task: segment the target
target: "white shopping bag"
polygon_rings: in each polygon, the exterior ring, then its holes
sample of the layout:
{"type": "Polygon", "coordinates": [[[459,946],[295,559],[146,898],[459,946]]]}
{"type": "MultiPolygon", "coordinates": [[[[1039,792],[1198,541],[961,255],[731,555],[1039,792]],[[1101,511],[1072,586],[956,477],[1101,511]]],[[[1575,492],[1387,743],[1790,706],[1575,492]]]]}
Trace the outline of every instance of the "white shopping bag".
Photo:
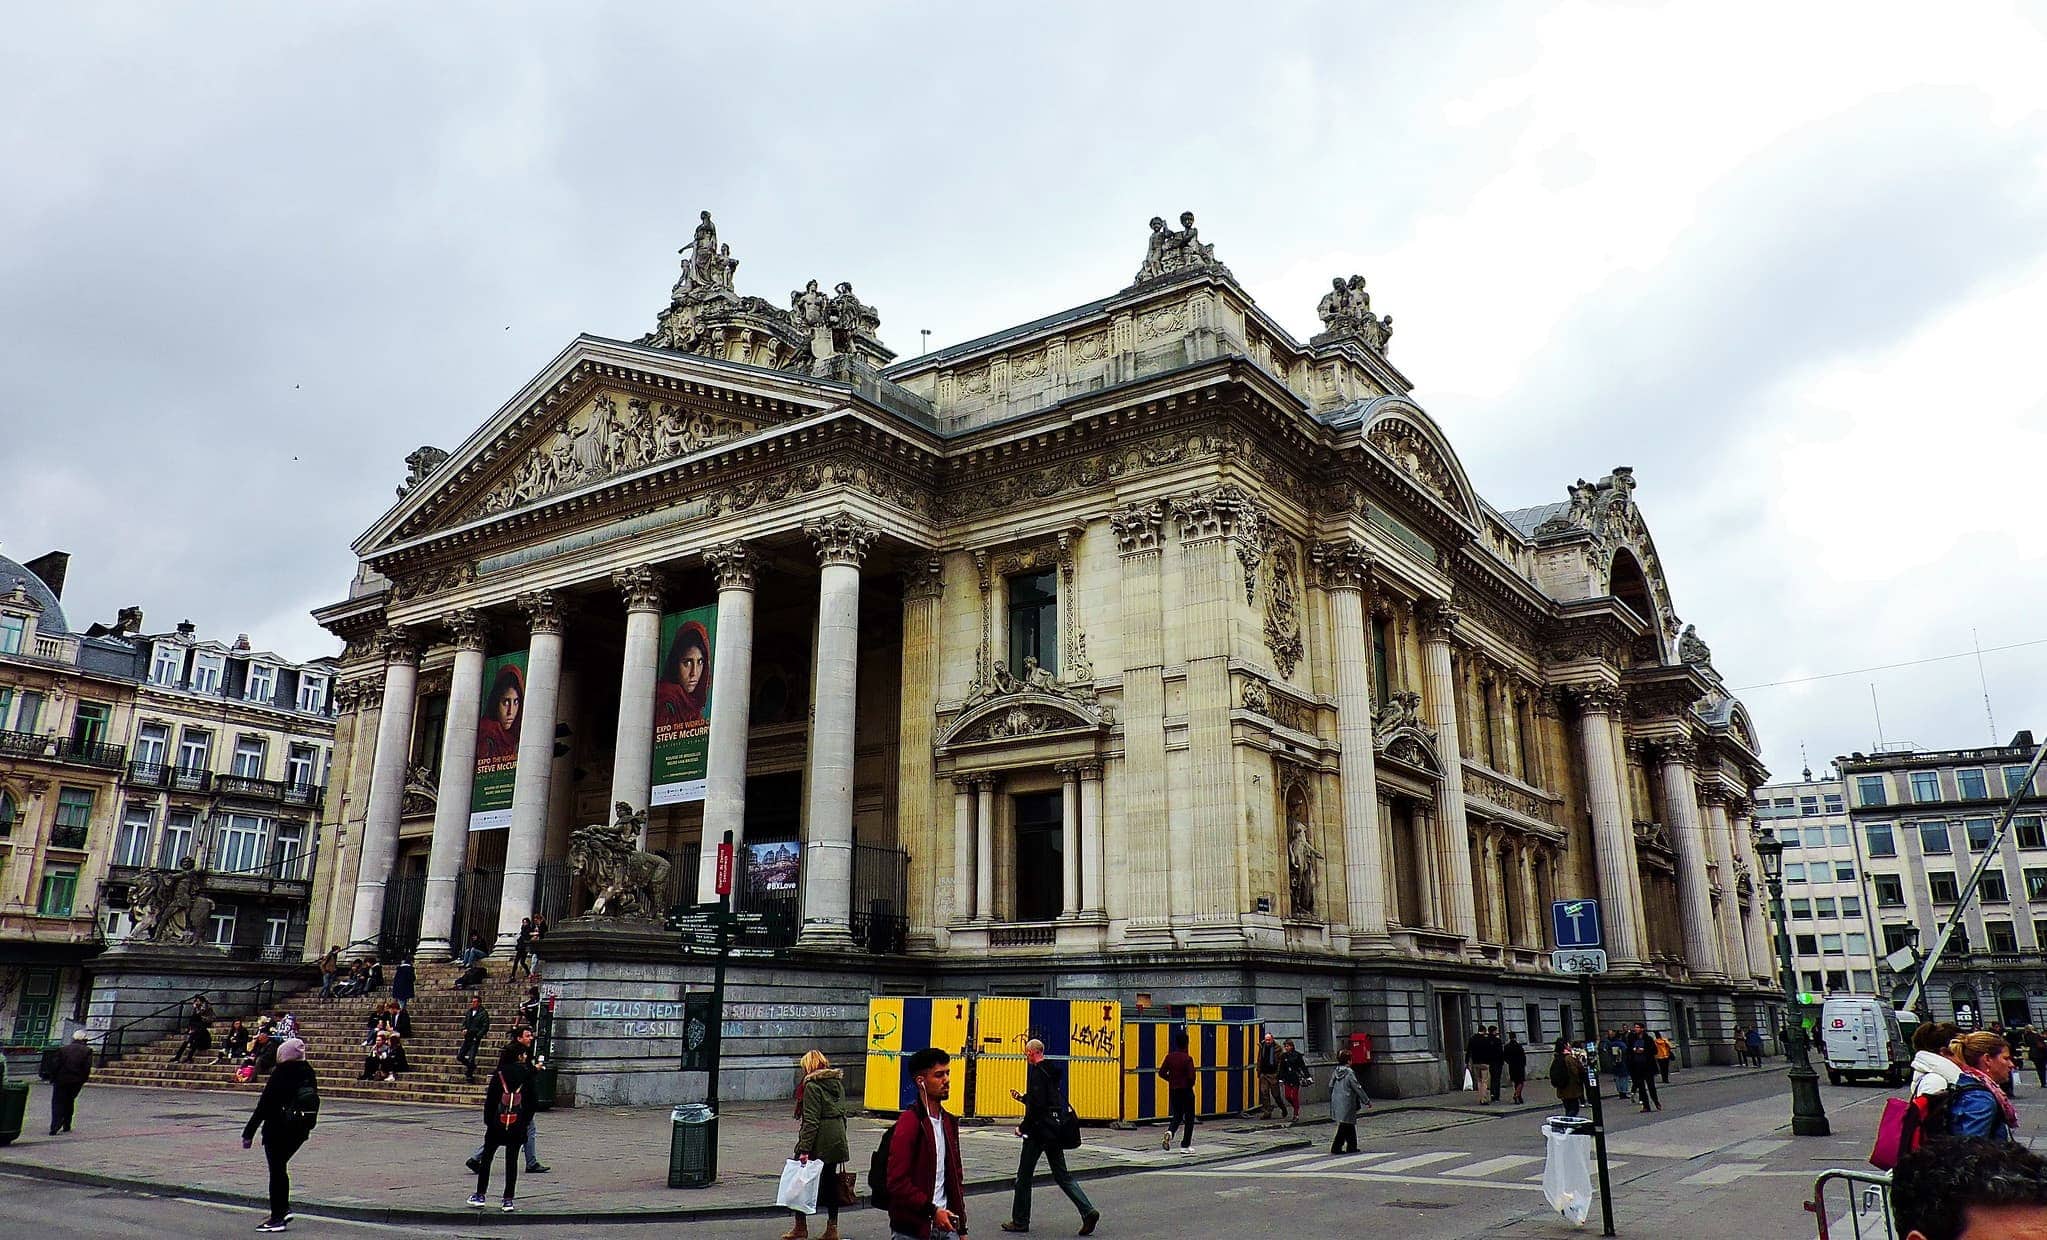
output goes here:
{"type": "Polygon", "coordinates": [[[780,1177],[776,1205],[806,1214],[816,1214],[819,1188],[825,1164],[817,1159],[802,1162],[792,1159],[786,1161],[780,1177]]]}
{"type": "Polygon", "coordinates": [[[1472,1091],[1476,1089],[1474,1078],[1471,1070],[1467,1068],[1464,1073],[1462,1088],[1466,1091],[1472,1091]]]}
{"type": "Polygon", "coordinates": [[[1582,1226],[1589,1215],[1594,1195],[1593,1172],[1593,1140],[1587,1135],[1560,1132],[1545,1125],[1547,1153],[1543,1177],[1543,1188],[1549,1204],[1574,1225],[1582,1226]]]}

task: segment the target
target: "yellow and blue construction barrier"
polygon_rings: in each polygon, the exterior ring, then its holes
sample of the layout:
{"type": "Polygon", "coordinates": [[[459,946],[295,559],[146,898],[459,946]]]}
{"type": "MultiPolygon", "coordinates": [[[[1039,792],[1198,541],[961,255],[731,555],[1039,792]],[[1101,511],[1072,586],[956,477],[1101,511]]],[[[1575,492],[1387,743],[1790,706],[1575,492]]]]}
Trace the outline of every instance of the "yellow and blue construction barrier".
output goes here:
{"type": "Polygon", "coordinates": [[[1120,1002],[1005,998],[976,999],[970,1115],[987,1118],[1016,1118],[1022,1116],[1023,1105],[1011,1094],[1024,1092],[1026,1077],[1025,1043],[1034,1038],[1043,1042],[1047,1058],[1066,1065],[1067,1101],[1083,1121],[1113,1121],[1121,1117],[1122,1010],[1120,1002]]]}
{"type": "Polygon", "coordinates": [[[1196,1069],[1196,1115],[1203,1117],[1235,1115],[1257,1104],[1257,1052],[1263,1028],[1250,1004],[1177,1007],[1166,1018],[1133,1020],[1125,1029],[1123,1120],[1134,1122],[1165,1118],[1169,1112],[1168,1088],[1156,1070],[1168,1052],[1174,1032],[1186,1032],[1196,1069]]]}
{"type": "Polygon", "coordinates": [[[895,1113],[911,1105],[915,1090],[902,1067],[907,1056],[927,1047],[939,1047],[957,1059],[966,1049],[973,1001],[965,998],[902,997],[871,997],[868,1010],[864,1104],[867,1110],[895,1113]]]}

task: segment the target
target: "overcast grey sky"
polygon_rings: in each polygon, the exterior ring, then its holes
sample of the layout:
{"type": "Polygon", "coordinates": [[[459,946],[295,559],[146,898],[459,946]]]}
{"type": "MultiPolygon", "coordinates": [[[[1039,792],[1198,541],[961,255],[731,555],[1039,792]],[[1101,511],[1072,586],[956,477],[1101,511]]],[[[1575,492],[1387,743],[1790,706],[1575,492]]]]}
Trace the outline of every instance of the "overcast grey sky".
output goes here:
{"type": "MultiPolygon", "coordinates": [[[[56,546],[74,553],[66,607],[80,623],[139,602],[156,630],[183,619],[302,658],[337,649],[305,613],[345,591],[351,540],[387,506],[413,446],[454,446],[579,331],[632,338],[652,325],[699,207],[714,210],[745,290],[775,299],[808,278],[853,281],[898,352],[945,344],[1115,291],[1142,257],[1145,219],[1186,210],[1259,302],[1304,337],[1328,277],[1360,270],[1399,328],[1391,351],[1489,499],[1503,509],[1563,498],[1566,483],[1630,463],[1679,608],[1739,687],[2047,638],[2038,509],[2047,407],[2047,22],[2039,8],[1901,5],[742,5],[124,5],[10,3],[0,57],[0,551],[23,560],[56,546]]],[[[1873,681],[1889,741],[1977,745],[1990,737],[1974,658],[1745,692],[1778,774],[1874,742],[1873,681]]],[[[2047,727],[2047,643],[1984,656],[1998,730],[2047,727]]]]}

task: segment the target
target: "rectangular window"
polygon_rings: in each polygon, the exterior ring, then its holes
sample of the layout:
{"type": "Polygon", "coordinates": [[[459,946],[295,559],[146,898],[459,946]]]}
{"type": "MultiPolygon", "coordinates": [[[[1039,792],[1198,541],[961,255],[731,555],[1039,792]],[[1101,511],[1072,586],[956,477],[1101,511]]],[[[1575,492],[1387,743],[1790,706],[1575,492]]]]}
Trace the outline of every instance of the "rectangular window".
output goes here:
{"type": "Polygon", "coordinates": [[[185,647],[167,643],[159,643],[154,646],[150,675],[151,683],[159,686],[176,687],[182,678],[185,658],[185,647]]]}
{"type": "Polygon", "coordinates": [[[264,933],[264,947],[271,951],[281,950],[286,946],[289,923],[287,916],[274,915],[266,917],[264,933]]]}
{"type": "Polygon", "coordinates": [[[13,730],[22,733],[34,733],[38,727],[43,695],[34,691],[24,690],[20,692],[16,709],[13,730]]]}
{"type": "Polygon", "coordinates": [[[1888,798],[1885,778],[1880,775],[1867,775],[1857,777],[1857,795],[1860,806],[1867,807],[1888,805],[1888,798]]]}
{"type": "Polygon", "coordinates": [[[1334,1031],[1331,1002],[1328,998],[1307,998],[1305,1002],[1305,1031],[1306,1051],[1310,1054],[1328,1054],[1333,1049],[1334,1031]]]}
{"type": "Polygon", "coordinates": [[[309,877],[302,872],[304,856],[303,844],[305,827],[302,823],[289,822],[277,824],[271,851],[271,866],[274,876],[282,879],[295,880],[309,877]]]}
{"type": "Polygon", "coordinates": [[[76,864],[52,862],[45,866],[39,891],[37,910],[43,916],[71,916],[76,896],[79,868],[76,864]]]}
{"type": "Polygon", "coordinates": [[[2002,870],[1992,869],[1984,874],[1978,888],[1978,898],[1985,903],[2006,903],[2009,899],[2006,876],[2002,870]]]}
{"type": "Polygon", "coordinates": [[[9,730],[11,725],[9,716],[13,701],[14,691],[11,687],[0,686],[0,731],[9,730]]]}
{"type": "Polygon", "coordinates": [[[448,694],[432,694],[419,699],[413,736],[413,764],[430,772],[437,784],[439,778],[448,712],[448,694]]]}
{"type": "Polygon", "coordinates": [[[1819,802],[1817,796],[1800,796],[1799,801],[1800,816],[1819,816],[1819,802]]]}
{"type": "Polygon", "coordinates": [[[267,753],[267,742],[263,737],[245,736],[238,737],[231,763],[232,774],[240,778],[261,779],[263,775],[267,753]]]}
{"type": "Polygon", "coordinates": [[[1937,903],[1954,903],[1958,896],[1958,888],[1955,874],[1951,872],[1931,872],[1927,875],[1931,899],[1937,903]]]}
{"type": "Polygon", "coordinates": [[[268,833],[268,820],[258,817],[232,813],[226,815],[217,850],[217,870],[233,873],[246,873],[261,869],[265,841],[268,833]]]}
{"type": "Polygon", "coordinates": [[[203,730],[187,727],[181,734],[177,765],[180,770],[198,772],[207,770],[210,759],[211,733],[203,730]]]}
{"type": "Polygon", "coordinates": [[[134,760],[140,765],[160,767],[166,764],[169,744],[169,730],[166,724],[146,723],[138,731],[134,760]]]}
{"type": "Polygon", "coordinates": [[[1818,941],[1815,935],[1798,935],[1794,937],[1795,954],[1801,956],[1812,956],[1818,954],[1818,941]]]}
{"type": "Polygon", "coordinates": [[[2019,849],[2034,849],[2047,848],[2047,834],[2043,834],[2041,817],[2036,816],[2016,817],[2013,822],[2013,830],[2019,849]]]}
{"type": "Polygon", "coordinates": [[[1779,828],[1776,833],[1781,844],[1787,849],[1800,847],[1800,834],[1797,828],[1779,828]]]}
{"type": "Polygon", "coordinates": [[[1822,955],[1841,955],[1844,951],[1843,935],[1839,934],[1824,934],[1819,937],[1822,955]]]}
{"type": "Polygon", "coordinates": [[[1989,849],[1994,838],[1994,823],[1988,818],[1973,818],[1965,821],[1965,828],[1969,850],[1973,852],[1983,852],[1989,849]]]}
{"type": "Polygon", "coordinates": [[[1862,907],[1861,898],[1857,896],[1844,896],[1840,898],[1840,915],[1845,918],[1858,917],[1862,915],[1862,907]]]}
{"type": "Polygon", "coordinates": [[[1792,798],[1786,797],[1782,797],[1773,799],[1772,804],[1779,809],[1786,809],[1792,806],[1793,802],[1792,798]]]}
{"type": "Polygon", "coordinates": [[[1937,772],[1913,772],[1910,777],[1910,783],[1913,799],[1917,803],[1927,803],[1940,801],[1941,797],[1937,772]]]}
{"type": "Polygon", "coordinates": [[[2009,796],[2017,793],[2026,786],[2026,780],[2027,766],[2008,766],[2004,768],[2005,786],[2005,795],[2009,796]]]}
{"type": "Polygon", "coordinates": [[[2035,936],[2035,951],[2047,952],[2047,919],[2034,919],[2033,928],[2035,936]]]}
{"type": "Polygon", "coordinates": [[[1850,862],[1840,862],[1835,865],[1835,877],[1837,881],[1846,882],[1856,881],[1857,876],[1854,864],[1850,862]]]}
{"type": "Polygon", "coordinates": [[[1826,993],[1839,993],[1847,990],[1847,970],[1829,970],[1826,974],[1826,993]]]}
{"type": "Polygon", "coordinates": [[[1819,827],[1808,827],[1803,830],[1803,841],[1805,846],[1809,848],[1825,847],[1827,843],[1827,833],[1825,828],[1819,827]]]}
{"type": "Polygon", "coordinates": [[[315,783],[317,775],[318,751],[313,745],[294,743],[289,750],[286,768],[286,778],[288,783],[296,787],[308,787],[315,783]]]}
{"type": "Polygon", "coordinates": [[[2047,900],[2047,869],[2028,867],[2022,873],[2028,900],[2047,900]]]}
{"type": "Polygon", "coordinates": [[[1901,907],[1905,903],[1901,876],[1884,874],[1874,876],[1876,902],[1879,907],[1901,907]]]}
{"type": "Polygon", "coordinates": [[[17,615],[0,615],[0,654],[17,654],[21,652],[26,640],[27,622],[25,618],[17,615]]]}
{"type": "Polygon", "coordinates": [[[159,857],[158,864],[165,867],[176,867],[185,857],[193,855],[194,842],[196,833],[196,814],[187,810],[173,810],[167,815],[159,857]]]}
{"type": "Polygon", "coordinates": [[[1840,825],[1827,828],[1828,841],[1830,846],[1847,847],[1851,842],[1849,828],[1844,825],[1840,825]]]}
{"type": "Polygon", "coordinates": [[[1988,798],[1987,785],[1984,772],[1979,769],[1957,771],[1956,776],[1959,798],[1970,800],[1988,798]]]}
{"type": "Polygon", "coordinates": [[[219,654],[198,653],[194,656],[190,678],[190,688],[192,692],[218,696],[222,689],[225,665],[225,657],[219,654]]]}
{"type": "Polygon", "coordinates": [[[1888,955],[1907,948],[1912,927],[1898,924],[1886,924],[1881,927],[1884,941],[1884,953],[1888,955]]]}
{"type": "Polygon", "coordinates": [[[1865,834],[1869,855],[1873,857],[1893,857],[1897,854],[1892,824],[1888,823],[1868,824],[1865,828],[1865,834]]]}
{"type": "Polygon", "coordinates": [[[1008,579],[1008,628],[1009,670],[1020,681],[1026,680],[1031,662],[1056,677],[1058,669],[1057,573],[1019,574],[1008,579]]]}
{"type": "Polygon", "coordinates": [[[308,672],[300,672],[297,705],[300,711],[319,714],[325,710],[328,684],[326,677],[308,672]]]}
{"type": "Polygon", "coordinates": [[[1832,918],[1836,916],[1836,900],[1831,897],[1822,897],[1815,900],[1815,916],[1823,918],[1832,918]]]}
{"type": "Polygon", "coordinates": [[[2014,924],[2006,921],[1985,921],[1985,928],[1988,951],[1999,953],[2016,953],[2018,948],[2014,924]]]}
{"type": "Polygon", "coordinates": [[[1371,621],[1372,661],[1372,685],[1376,705],[1385,706],[1394,690],[1390,680],[1389,649],[1389,623],[1386,618],[1374,616],[1371,621]]]}
{"type": "MultiPolygon", "coordinates": [[[[56,825],[61,828],[72,828],[81,832],[89,827],[96,793],[90,789],[65,786],[60,789],[56,813],[56,825]]],[[[73,844],[68,847],[81,847],[83,844],[73,844]]]]}
{"type": "Polygon", "coordinates": [[[276,686],[276,668],[267,664],[253,663],[249,665],[244,700],[264,705],[273,705],[276,686]]]}
{"type": "Polygon", "coordinates": [[[1802,863],[1789,863],[1784,866],[1784,878],[1787,883],[1804,883],[1806,879],[1806,865],[1802,863]]]}
{"type": "Polygon", "coordinates": [[[130,803],[125,807],[122,821],[117,836],[114,859],[116,865],[141,867],[148,864],[148,849],[154,812],[147,804],[130,803]]]}
{"type": "Polygon", "coordinates": [[[75,709],[71,737],[73,742],[80,745],[96,745],[105,743],[110,714],[110,707],[99,702],[80,701],[75,709]]]}
{"type": "Polygon", "coordinates": [[[221,947],[231,947],[234,943],[236,919],[234,912],[213,914],[209,924],[208,941],[211,945],[221,947]]]}
{"type": "Polygon", "coordinates": [[[1790,900],[1791,916],[1793,920],[1812,920],[1812,900],[1802,898],[1790,900]]]}
{"type": "Polygon", "coordinates": [[[1922,851],[1930,855],[1947,854],[1951,852],[1949,825],[1945,820],[1930,820],[1917,823],[1921,839],[1922,851]]]}
{"type": "Polygon", "coordinates": [[[1875,994],[1875,986],[1874,973],[1867,970],[1855,970],[1852,974],[1854,983],[1852,989],[1853,993],[1862,994],[1875,994]]]}
{"type": "Polygon", "coordinates": [[[1824,812],[1828,815],[1840,815],[1845,813],[1844,801],[1842,796],[1833,794],[1823,796],[1824,812]]]}

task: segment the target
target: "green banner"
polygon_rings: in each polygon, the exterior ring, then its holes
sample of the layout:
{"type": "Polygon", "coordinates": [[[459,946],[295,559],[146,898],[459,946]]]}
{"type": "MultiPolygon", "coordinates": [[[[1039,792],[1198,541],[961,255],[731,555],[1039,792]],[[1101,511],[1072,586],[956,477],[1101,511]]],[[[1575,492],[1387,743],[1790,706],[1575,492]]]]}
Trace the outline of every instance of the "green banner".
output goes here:
{"type": "Polygon", "coordinates": [[[487,660],[483,676],[485,690],[479,713],[469,829],[476,830],[510,826],[519,742],[525,712],[527,652],[519,651],[487,660]]]}
{"type": "Polygon", "coordinates": [[[712,605],[664,615],[661,626],[660,656],[654,702],[651,805],[661,805],[703,800],[705,796],[717,607],[712,605]]]}

